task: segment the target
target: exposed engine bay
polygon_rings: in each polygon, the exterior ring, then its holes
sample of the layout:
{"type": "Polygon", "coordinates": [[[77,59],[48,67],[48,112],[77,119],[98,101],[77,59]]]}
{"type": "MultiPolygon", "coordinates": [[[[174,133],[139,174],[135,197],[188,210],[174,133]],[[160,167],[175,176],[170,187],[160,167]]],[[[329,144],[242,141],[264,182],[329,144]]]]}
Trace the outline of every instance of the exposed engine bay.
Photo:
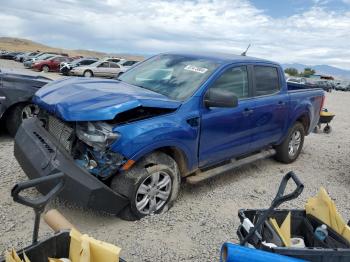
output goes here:
{"type": "Polygon", "coordinates": [[[111,145],[119,139],[121,135],[113,130],[114,126],[141,120],[174,111],[173,109],[164,109],[154,108],[138,107],[117,115],[113,120],[103,121],[68,122],[62,120],[44,110],[41,110],[38,117],[47,131],[59,141],[60,146],[64,148],[73,158],[77,165],[83,168],[96,177],[104,181],[111,177],[118,172],[121,167],[127,160],[124,156],[111,150],[111,145]]]}

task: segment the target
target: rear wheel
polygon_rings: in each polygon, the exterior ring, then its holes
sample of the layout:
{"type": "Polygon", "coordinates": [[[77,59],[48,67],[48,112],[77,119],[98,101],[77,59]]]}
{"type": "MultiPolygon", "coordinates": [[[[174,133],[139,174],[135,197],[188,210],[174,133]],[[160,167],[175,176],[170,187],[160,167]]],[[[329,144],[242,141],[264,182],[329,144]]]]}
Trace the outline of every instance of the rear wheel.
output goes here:
{"type": "Polygon", "coordinates": [[[38,114],[39,110],[39,109],[36,105],[32,104],[18,104],[10,109],[6,116],[6,127],[8,131],[11,136],[15,136],[17,130],[22,123],[23,120],[28,119],[34,117],[38,114]]]}
{"type": "Polygon", "coordinates": [[[276,153],[275,158],[279,161],[285,163],[290,163],[296,160],[298,157],[302,149],[304,141],[305,133],[304,126],[299,122],[297,122],[289,129],[287,137],[285,139],[280,145],[276,146],[276,153]]]}
{"type": "Polygon", "coordinates": [[[136,220],[148,215],[160,213],[166,211],[170,208],[177,197],[180,185],[180,174],[176,162],[169,156],[161,152],[155,152],[138,162],[133,168],[126,172],[118,175],[114,177],[111,183],[111,188],[118,193],[128,197],[130,204],[120,213],[120,217],[127,220],[136,220]]]}

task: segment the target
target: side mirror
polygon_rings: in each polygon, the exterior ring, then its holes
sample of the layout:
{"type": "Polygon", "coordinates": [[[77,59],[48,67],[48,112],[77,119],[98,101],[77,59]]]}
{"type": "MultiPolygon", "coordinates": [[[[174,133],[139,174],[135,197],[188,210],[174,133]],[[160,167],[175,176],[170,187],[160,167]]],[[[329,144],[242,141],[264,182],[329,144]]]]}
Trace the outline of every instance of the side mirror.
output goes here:
{"type": "Polygon", "coordinates": [[[204,102],[205,106],[209,108],[212,107],[223,107],[232,108],[237,106],[238,104],[238,97],[234,95],[231,93],[220,90],[214,88],[210,88],[206,93],[204,98],[204,102]]]}

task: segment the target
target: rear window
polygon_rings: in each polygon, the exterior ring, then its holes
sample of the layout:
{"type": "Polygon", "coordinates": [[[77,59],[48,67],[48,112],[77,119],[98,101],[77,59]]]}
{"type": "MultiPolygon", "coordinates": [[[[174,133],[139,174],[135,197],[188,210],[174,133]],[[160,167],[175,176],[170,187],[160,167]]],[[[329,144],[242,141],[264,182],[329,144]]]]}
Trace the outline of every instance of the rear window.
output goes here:
{"type": "Polygon", "coordinates": [[[255,95],[258,96],[273,94],[279,91],[280,87],[279,88],[279,83],[278,72],[276,67],[264,66],[254,66],[255,76],[255,95]]]}

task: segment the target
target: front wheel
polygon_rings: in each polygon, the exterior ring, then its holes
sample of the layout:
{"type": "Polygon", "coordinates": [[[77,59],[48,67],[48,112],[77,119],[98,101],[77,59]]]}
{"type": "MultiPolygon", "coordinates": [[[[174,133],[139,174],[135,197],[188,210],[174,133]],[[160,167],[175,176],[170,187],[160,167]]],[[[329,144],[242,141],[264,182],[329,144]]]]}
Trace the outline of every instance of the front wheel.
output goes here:
{"type": "Polygon", "coordinates": [[[302,149],[304,141],[305,133],[304,126],[299,122],[297,122],[289,129],[287,137],[284,140],[280,145],[276,146],[276,153],[275,158],[279,161],[285,163],[290,163],[295,161],[298,157],[302,149]]]}
{"type": "Polygon", "coordinates": [[[111,188],[118,193],[128,197],[130,204],[121,212],[120,217],[127,220],[136,220],[148,215],[160,213],[166,211],[170,208],[177,197],[180,185],[180,175],[178,167],[175,161],[169,156],[161,152],[155,152],[139,162],[131,169],[126,172],[117,175],[112,179],[111,188]]]}
{"type": "Polygon", "coordinates": [[[93,77],[93,75],[92,71],[88,70],[86,70],[83,74],[84,77],[89,77],[87,78],[92,77],[93,77]]]}
{"type": "Polygon", "coordinates": [[[9,111],[6,116],[6,127],[8,131],[11,136],[15,136],[16,133],[23,120],[28,119],[34,117],[38,114],[39,110],[38,106],[33,104],[23,104],[25,103],[16,105],[9,109],[9,111]]]}

